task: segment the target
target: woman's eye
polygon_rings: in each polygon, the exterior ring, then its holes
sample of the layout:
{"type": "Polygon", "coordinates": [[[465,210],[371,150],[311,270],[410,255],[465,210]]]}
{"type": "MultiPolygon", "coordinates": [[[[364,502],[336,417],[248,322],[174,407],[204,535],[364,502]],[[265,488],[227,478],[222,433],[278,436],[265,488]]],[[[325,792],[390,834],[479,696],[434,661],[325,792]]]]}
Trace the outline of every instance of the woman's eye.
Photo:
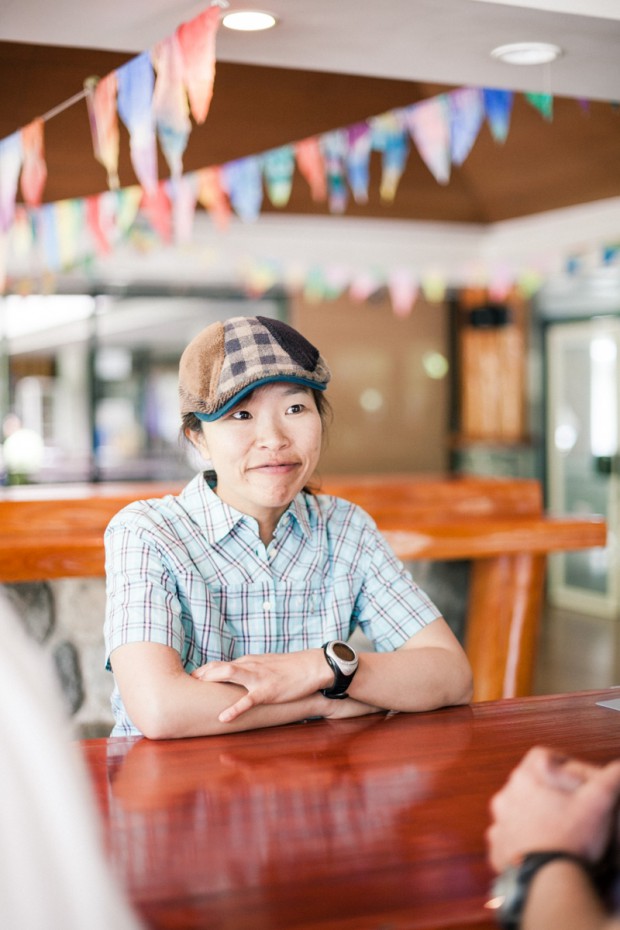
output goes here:
{"type": "Polygon", "coordinates": [[[287,414],[288,413],[296,414],[302,412],[304,408],[304,404],[299,403],[291,405],[287,410],[287,414]]]}
{"type": "Polygon", "coordinates": [[[231,418],[239,420],[243,420],[250,419],[251,415],[249,411],[245,410],[238,410],[231,413],[231,418]]]}

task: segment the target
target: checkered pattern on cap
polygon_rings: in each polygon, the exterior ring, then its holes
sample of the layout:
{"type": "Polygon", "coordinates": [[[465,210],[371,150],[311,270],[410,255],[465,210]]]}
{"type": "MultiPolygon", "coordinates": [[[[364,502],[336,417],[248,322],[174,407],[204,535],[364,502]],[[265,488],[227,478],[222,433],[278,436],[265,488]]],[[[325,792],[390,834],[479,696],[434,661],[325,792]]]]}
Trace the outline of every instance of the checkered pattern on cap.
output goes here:
{"type": "Polygon", "coordinates": [[[235,317],[221,323],[214,324],[198,335],[186,349],[181,359],[179,391],[181,400],[181,413],[192,412],[204,419],[217,419],[253,388],[272,381],[294,381],[323,391],[330,378],[329,369],[316,348],[296,330],[280,321],[264,317],[235,317]]]}

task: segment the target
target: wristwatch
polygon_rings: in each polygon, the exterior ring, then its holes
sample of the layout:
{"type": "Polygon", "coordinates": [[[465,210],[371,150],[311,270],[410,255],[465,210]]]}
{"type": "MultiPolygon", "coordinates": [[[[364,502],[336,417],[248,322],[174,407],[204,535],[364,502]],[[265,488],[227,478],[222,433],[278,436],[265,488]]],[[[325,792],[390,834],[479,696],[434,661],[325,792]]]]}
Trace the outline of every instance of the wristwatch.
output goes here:
{"type": "Polygon", "coordinates": [[[324,643],[323,648],[326,660],[334,673],[334,681],[332,686],[321,690],[325,697],[333,699],[342,699],[348,697],[347,690],[358,668],[358,654],[349,644],[339,640],[324,643]]]}
{"type": "Polygon", "coordinates": [[[554,860],[564,859],[576,862],[591,878],[592,868],[589,862],[576,854],[560,850],[535,852],[525,855],[518,864],[509,867],[496,878],[492,886],[491,897],[486,906],[495,910],[495,916],[502,930],[519,930],[520,925],[531,882],[538,870],[546,864],[554,860]]]}

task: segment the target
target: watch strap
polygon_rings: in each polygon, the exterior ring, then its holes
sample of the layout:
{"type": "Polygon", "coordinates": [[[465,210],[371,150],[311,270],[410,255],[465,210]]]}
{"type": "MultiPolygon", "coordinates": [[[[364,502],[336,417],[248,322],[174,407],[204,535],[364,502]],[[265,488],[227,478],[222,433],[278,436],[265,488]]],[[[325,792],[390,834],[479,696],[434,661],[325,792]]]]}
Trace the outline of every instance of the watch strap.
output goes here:
{"type": "Polygon", "coordinates": [[[326,660],[334,674],[334,682],[329,688],[321,689],[321,693],[326,697],[332,699],[344,699],[348,697],[347,689],[355,674],[355,670],[352,674],[345,674],[340,668],[328,651],[329,641],[322,646],[326,660]]]}
{"type": "Polygon", "coordinates": [[[524,856],[519,864],[511,867],[497,879],[493,887],[494,892],[508,872],[512,870],[515,876],[516,887],[510,896],[509,900],[496,899],[490,906],[496,908],[496,916],[499,924],[503,930],[519,930],[531,883],[534,877],[542,867],[555,860],[567,860],[576,863],[594,882],[594,869],[591,863],[583,857],[565,850],[549,850],[529,853],[524,856]]]}

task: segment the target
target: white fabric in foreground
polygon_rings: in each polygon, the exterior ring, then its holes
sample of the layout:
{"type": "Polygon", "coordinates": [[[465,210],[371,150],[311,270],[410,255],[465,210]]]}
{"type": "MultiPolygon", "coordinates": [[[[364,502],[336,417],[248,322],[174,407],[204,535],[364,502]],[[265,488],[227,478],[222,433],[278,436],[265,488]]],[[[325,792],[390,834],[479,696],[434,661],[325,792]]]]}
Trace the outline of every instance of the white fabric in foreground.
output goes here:
{"type": "Polygon", "coordinates": [[[41,650],[21,629],[5,597],[0,594],[0,863],[0,927],[10,930],[139,930],[140,923],[134,916],[105,857],[96,808],[85,767],[76,744],[72,744],[56,678],[41,650]]]}

